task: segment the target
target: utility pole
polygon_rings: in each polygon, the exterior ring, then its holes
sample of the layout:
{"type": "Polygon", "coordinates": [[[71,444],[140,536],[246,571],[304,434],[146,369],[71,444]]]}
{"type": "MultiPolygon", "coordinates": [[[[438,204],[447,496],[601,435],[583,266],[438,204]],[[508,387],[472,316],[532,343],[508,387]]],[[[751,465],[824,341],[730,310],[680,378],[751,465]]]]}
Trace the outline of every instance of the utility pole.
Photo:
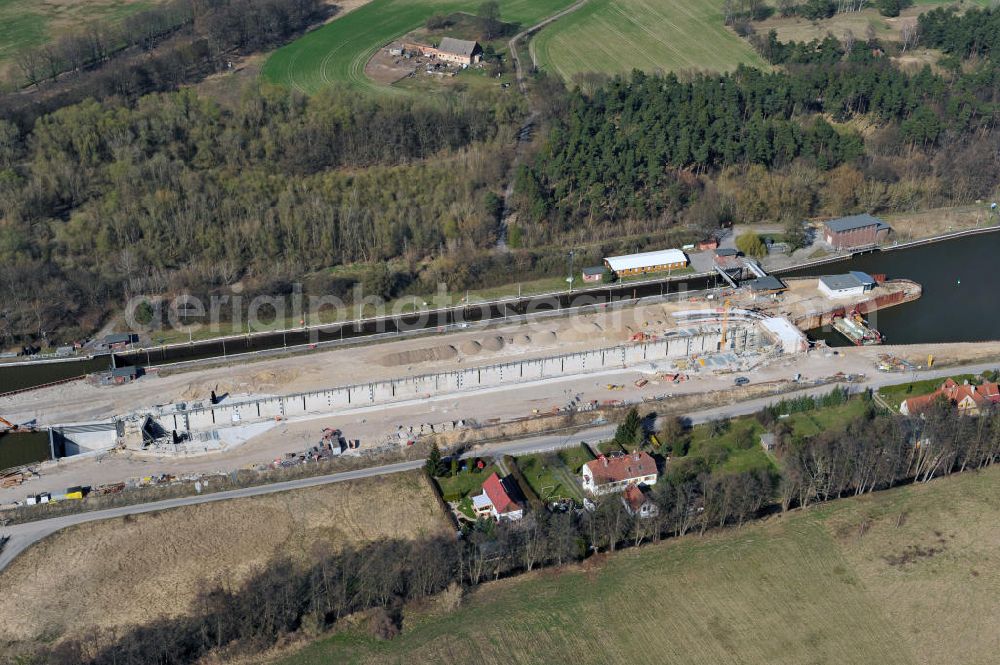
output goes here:
{"type": "Polygon", "coordinates": [[[569,275],[567,281],[569,284],[569,292],[572,293],[573,287],[573,277],[574,279],[573,267],[574,251],[572,250],[568,251],[569,266],[569,275]]]}

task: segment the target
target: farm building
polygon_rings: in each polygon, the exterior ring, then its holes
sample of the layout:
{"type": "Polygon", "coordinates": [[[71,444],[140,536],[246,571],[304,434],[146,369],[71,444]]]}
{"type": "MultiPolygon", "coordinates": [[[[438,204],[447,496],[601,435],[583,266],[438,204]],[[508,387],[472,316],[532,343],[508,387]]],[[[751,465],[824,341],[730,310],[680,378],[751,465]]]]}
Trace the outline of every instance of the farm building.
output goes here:
{"type": "Polygon", "coordinates": [[[482,50],[479,44],[474,41],[456,39],[449,37],[443,38],[438,46],[436,55],[439,59],[461,65],[470,65],[479,62],[482,56],[482,50]]]}
{"type": "Polygon", "coordinates": [[[868,214],[861,214],[835,219],[825,222],[824,227],[824,241],[836,249],[849,249],[874,245],[885,240],[891,231],[891,227],[883,221],[868,214]]]}
{"type": "Polygon", "coordinates": [[[859,296],[873,289],[877,286],[876,280],[866,273],[858,271],[852,271],[846,274],[821,276],[818,283],[818,290],[829,298],[845,298],[859,296]]]}
{"type": "Polygon", "coordinates": [[[663,250],[611,257],[605,258],[605,265],[619,276],[624,276],[664,271],[686,267],[688,263],[687,257],[681,250],[675,249],[663,250]]]}
{"type": "Polygon", "coordinates": [[[400,47],[405,51],[427,57],[434,57],[445,62],[461,65],[469,65],[480,62],[482,55],[482,49],[476,41],[462,40],[445,36],[437,47],[415,42],[406,42],[400,47]]]}
{"type": "Polygon", "coordinates": [[[928,409],[938,398],[943,398],[958,408],[960,414],[967,415],[979,415],[983,407],[1000,403],[1000,386],[996,383],[984,383],[978,386],[967,383],[960,385],[949,377],[939,389],[927,395],[915,397],[904,400],[900,406],[900,412],[904,415],[918,415],[928,409]]]}
{"type": "Polygon", "coordinates": [[[630,454],[622,454],[610,457],[603,455],[585,464],[582,469],[583,488],[597,495],[624,491],[629,487],[635,485],[654,485],[657,479],[657,467],[652,457],[643,451],[630,454]]]}
{"type": "Polygon", "coordinates": [[[591,267],[587,267],[582,270],[582,278],[584,282],[594,283],[603,281],[603,277],[605,270],[605,266],[595,266],[591,267]]]}
{"type": "Polygon", "coordinates": [[[520,520],[523,516],[523,506],[512,496],[518,493],[511,478],[502,479],[494,471],[482,485],[483,493],[473,497],[473,508],[477,517],[490,517],[496,520],[508,520],[513,521],[520,520]]]}

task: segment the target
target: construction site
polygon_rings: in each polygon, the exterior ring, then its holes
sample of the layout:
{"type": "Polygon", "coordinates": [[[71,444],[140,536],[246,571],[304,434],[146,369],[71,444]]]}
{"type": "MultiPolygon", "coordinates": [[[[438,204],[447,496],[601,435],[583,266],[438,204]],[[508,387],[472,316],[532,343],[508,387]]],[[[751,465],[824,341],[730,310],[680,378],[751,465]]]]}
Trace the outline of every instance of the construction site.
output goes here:
{"type": "Polygon", "coordinates": [[[284,466],[314,459],[371,454],[405,448],[428,437],[462,433],[454,438],[475,443],[478,433],[502,423],[518,423],[507,434],[538,431],[531,422],[553,413],[593,414],[592,422],[604,417],[602,410],[646,401],[667,406],[685,396],[728,391],[752,391],[755,386],[799,382],[874,370],[874,359],[847,360],[846,354],[810,344],[805,329],[919,297],[920,287],[910,281],[878,281],[851,298],[829,297],[815,278],[772,279],[782,287],[764,292],[749,286],[591,307],[582,313],[520,321],[276,359],[183,371],[152,367],[141,378],[118,386],[78,381],[0,398],[0,409],[9,422],[38,427],[33,463],[19,463],[0,489],[0,504],[13,505],[29,498],[66,496],[66,488],[111,486],[252,467],[284,466]]]}

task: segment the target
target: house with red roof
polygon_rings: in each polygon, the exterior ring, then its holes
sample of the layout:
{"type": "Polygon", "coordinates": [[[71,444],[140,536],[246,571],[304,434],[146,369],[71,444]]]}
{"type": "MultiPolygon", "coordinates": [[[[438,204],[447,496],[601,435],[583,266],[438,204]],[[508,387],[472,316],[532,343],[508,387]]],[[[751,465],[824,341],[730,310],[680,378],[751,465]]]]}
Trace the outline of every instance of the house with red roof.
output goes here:
{"type": "Polygon", "coordinates": [[[628,453],[609,456],[601,455],[596,459],[585,464],[582,469],[583,488],[596,495],[618,492],[623,492],[631,486],[641,485],[650,486],[656,483],[658,473],[655,460],[645,452],[628,453]]]}
{"type": "Polygon", "coordinates": [[[622,494],[622,501],[627,511],[631,516],[638,517],[643,519],[653,517],[658,513],[658,508],[654,502],[650,500],[642,489],[637,485],[630,485],[622,494]]]}
{"type": "Polygon", "coordinates": [[[473,508],[477,517],[490,517],[498,521],[504,520],[519,521],[524,515],[523,506],[513,497],[519,494],[512,478],[501,479],[494,471],[483,484],[481,494],[473,497],[473,508]]]}
{"type": "Polygon", "coordinates": [[[900,406],[900,412],[904,415],[919,415],[931,407],[936,400],[943,398],[958,408],[960,414],[967,415],[979,415],[984,407],[1000,403],[1000,387],[997,383],[985,382],[978,386],[967,383],[959,384],[949,377],[937,390],[930,394],[911,398],[903,401],[900,406]]]}

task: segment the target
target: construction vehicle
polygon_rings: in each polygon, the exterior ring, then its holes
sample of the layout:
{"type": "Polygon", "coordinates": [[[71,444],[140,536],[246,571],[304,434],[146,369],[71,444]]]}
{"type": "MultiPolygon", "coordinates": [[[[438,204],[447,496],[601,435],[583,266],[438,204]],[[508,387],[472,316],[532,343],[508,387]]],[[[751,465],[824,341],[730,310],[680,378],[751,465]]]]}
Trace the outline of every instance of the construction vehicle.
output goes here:
{"type": "Polygon", "coordinates": [[[35,428],[29,425],[24,426],[15,424],[0,416],[0,426],[4,426],[7,428],[5,429],[0,428],[0,433],[12,433],[31,432],[35,431],[35,428]]]}

